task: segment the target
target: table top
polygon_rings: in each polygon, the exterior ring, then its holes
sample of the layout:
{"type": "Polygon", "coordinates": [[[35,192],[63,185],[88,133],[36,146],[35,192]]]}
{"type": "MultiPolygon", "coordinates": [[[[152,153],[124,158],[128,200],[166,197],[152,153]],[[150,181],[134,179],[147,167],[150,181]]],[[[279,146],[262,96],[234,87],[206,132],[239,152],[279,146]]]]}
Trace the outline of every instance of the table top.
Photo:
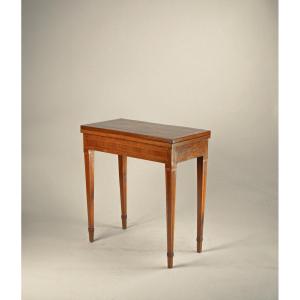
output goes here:
{"type": "Polygon", "coordinates": [[[210,130],[199,129],[179,126],[167,125],[126,119],[117,119],[101,122],[83,125],[81,125],[81,132],[86,132],[90,133],[97,132],[111,133],[128,136],[140,137],[152,140],[166,142],[171,144],[188,140],[196,138],[210,138],[210,130]]]}

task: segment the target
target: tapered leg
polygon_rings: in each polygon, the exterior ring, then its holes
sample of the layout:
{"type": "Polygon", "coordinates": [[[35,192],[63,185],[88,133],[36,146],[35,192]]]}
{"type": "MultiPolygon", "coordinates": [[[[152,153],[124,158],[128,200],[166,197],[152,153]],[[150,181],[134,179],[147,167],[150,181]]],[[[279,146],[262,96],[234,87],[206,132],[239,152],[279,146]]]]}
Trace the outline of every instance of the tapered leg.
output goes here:
{"type": "Polygon", "coordinates": [[[175,211],[175,204],[176,182],[176,166],[172,166],[172,167],[166,165],[165,167],[166,185],[166,208],[167,230],[167,252],[168,264],[168,268],[173,268],[174,245],[174,233],[175,211]]]}
{"type": "Polygon", "coordinates": [[[118,155],[119,173],[120,190],[121,208],[121,210],[122,228],[125,229],[127,228],[127,157],[122,155],[118,155]]]}
{"type": "Polygon", "coordinates": [[[203,231],[204,215],[205,206],[206,190],[207,167],[207,158],[202,157],[198,157],[197,160],[197,252],[202,252],[203,231]]]}
{"type": "Polygon", "coordinates": [[[92,150],[85,150],[84,152],[85,164],[86,186],[87,201],[88,223],[89,241],[92,242],[94,241],[94,151],[92,150]]]}

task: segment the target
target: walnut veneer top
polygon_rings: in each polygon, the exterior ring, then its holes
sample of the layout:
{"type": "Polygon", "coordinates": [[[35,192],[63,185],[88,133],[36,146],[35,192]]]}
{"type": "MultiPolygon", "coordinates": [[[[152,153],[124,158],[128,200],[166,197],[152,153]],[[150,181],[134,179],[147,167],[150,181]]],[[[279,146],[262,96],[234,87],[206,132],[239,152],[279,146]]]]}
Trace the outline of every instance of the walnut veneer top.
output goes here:
{"type": "Polygon", "coordinates": [[[191,128],[187,127],[168,125],[146,122],[139,121],[126,119],[116,119],[107,121],[83,125],[81,125],[81,131],[90,133],[97,132],[111,133],[130,136],[140,137],[156,141],[160,141],[172,144],[196,138],[210,138],[210,131],[208,130],[191,128]]]}

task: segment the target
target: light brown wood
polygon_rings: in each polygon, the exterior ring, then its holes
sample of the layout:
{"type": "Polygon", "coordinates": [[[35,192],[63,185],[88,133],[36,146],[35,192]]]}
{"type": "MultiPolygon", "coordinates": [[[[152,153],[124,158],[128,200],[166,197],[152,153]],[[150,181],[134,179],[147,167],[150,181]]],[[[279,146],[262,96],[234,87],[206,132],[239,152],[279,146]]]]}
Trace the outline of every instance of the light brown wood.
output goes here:
{"type": "Polygon", "coordinates": [[[175,153],[176,157],[176,162],[180,162],[195,158],[206,155],[206,154],[208,150],[208,140],[200,139],[196,139],[194,140],[189,140],[184,142],[176,143],[174,146],[175,153]]]}
{"type": "Polygon", "coordinates": [[[121,209],[122,228],[125,229],[127,228],[127,157],[122,155],[118,155],[119,175],[120,189],[121,209]]]}
{"type": "Polygon", "coordinates": [[[89,241],[92,242],[94,241],[94,151],[92,150],[85,150],[84,153],[85,163],[86,185],[87,203],[88,223],[89,241]]]}
{"type": "Polygon", "coordinates": [[[166,144],[162,146],[153,145],[137,141],[134,141],[121,138],[115,138],[90,134],[84,134],[84,147],[88,149],[121,155],[122,155],[159,162],[167,162],[169,157],[169,145],[166,144]]]}
{"type": "Polygon", "coordinates": [[[87,130],[94,133],[103,133],[107,134],[111,133],[125,137],[143,138],[145,140],[150,141],[160,141],[173,144],[178,142],[201,137],[206,139],[210,137],[210,131],[208,130],[179,126],[160,124],[155,123],[124,119],[120,118],[122,119],[118,119],[95,123],[85,125],[81,125],[81,130],[83,131],[87,130]]]}
{"type": "Polygon", "coordinates": [[[202,252],[203,231],[204,217],[205,205],[206,193],[206,189],[207,167],[207,157],[197,157],[197,252],[202,252]]]}
{"type": "Polygon", "coordinates": [[[207,162],[208,152],[208,140],[211,134],[209,130],[191,128],[159,124],[122,119],[108,121],[85,125],[80,126],[83,134],[83,145],[85,156],[85,161],[89,230],[90,241],[94,240],[94,151],[99,151],[118,154],[120,188],[121,208],[122,228],[127,228],[127,157],[132,157],[165,163],[166,195],[167,242],[167,252],[168,268],[173,268],[174,244],[175,208],[176,180],[176,171],[177,163],[190,159],[197,158],[197,251],[202,252],[203,227],[206,187],[207,162]]]}
{"type": "Polygon", "coordinates": [[[165,166],[166,188],[166,209],[167,231],[167,252],[168,268],[173,268],[174,245],[174,236],[175,214],[175,208],[176,186],[176,164],[166,164],[165,166]]]}

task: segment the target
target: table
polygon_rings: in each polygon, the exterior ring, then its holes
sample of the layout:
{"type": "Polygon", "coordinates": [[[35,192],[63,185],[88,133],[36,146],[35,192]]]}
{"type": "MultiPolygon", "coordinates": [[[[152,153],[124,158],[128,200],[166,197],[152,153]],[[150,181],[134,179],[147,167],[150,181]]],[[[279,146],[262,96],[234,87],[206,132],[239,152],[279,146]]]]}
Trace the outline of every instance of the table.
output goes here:
{"type": "Polygon", "coordinates": [[[197,252],[202,252],[203,226],[206,191],[207,166],[208,156],[208,140],[211,134],[210,130],[199,129],[177,126],[166,125],[125,119],[117,119],[85,125],[81,125],[81,133],[83,133],[83,143],[85,167],[88,221],[89,242],[94,242],[94,151],[100,151],[119,155],[118,157],[122,228],[126,230],[127,224],[127,157],[131,157],[163,163],[165,165],[166,199],[167,241],[167,254],[168,268],[173,268],[174,244],[175,198],[176,182],[176,169],[177,163],[190,159],[197,158],[197,252]]]}

